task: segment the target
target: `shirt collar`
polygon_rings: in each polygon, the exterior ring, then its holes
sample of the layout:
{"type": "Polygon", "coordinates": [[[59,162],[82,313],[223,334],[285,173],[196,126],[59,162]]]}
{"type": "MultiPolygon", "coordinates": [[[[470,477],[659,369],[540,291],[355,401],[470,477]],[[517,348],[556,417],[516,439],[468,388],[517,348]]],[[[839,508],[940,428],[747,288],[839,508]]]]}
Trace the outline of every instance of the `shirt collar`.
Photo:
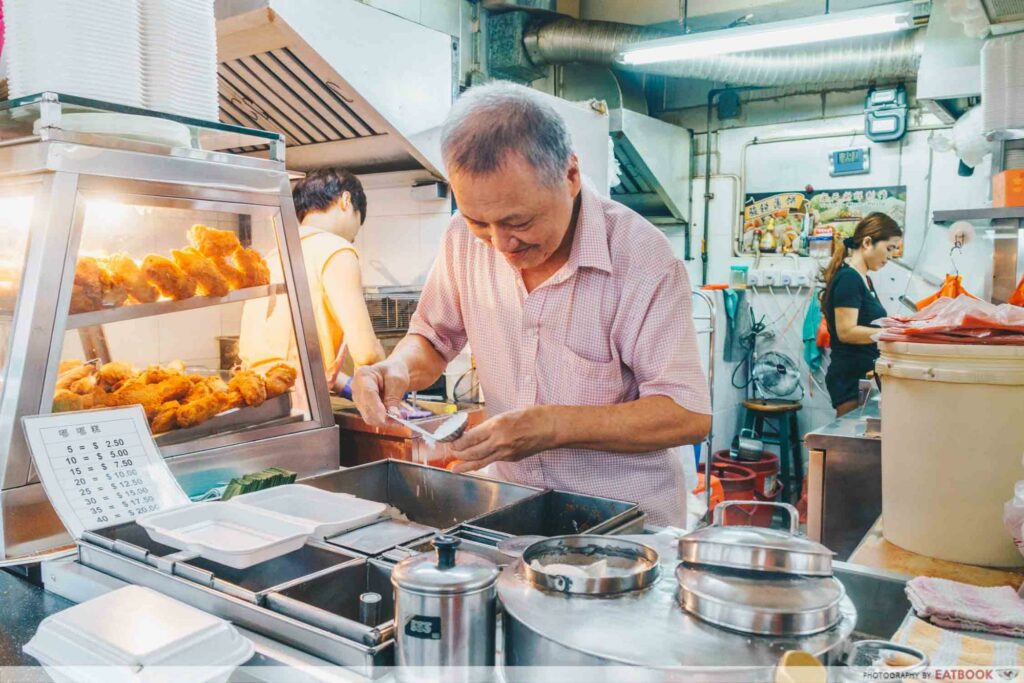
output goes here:
{"type": "Polygon", "coordinates": [[[569,273],[580,267],[594,268],[611,274],[612,269],[608,243],[608,233],[603,209],[599,198],[585,181],[580,190],[581,197],[579,214],[577,220],[573,247],[567,264],[569,273]]]}

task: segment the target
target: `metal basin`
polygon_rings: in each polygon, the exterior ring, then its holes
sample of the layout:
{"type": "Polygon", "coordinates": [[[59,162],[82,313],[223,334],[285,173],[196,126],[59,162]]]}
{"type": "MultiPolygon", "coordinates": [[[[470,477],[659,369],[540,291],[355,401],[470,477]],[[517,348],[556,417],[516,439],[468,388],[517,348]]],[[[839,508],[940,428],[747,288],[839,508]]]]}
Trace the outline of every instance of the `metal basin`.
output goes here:
{"type": "Polygon", "coordinates": [[[614,531],[618,533],[639,533],[643,526],[643,517],[636,503],[622,501],[560,491],[549,491],[537,496],[523,500],[503,509],[497,510],[472,521],[471,526],[515,536],[534,535],[549,537],[582,534],[600,534],[614,531]]]}
{"type": "Polygon", "coordinates": [[[265,605],[270,609],[340,636],[373,646],[393,638],[394,600],[393,589],[390,581],[392,564],[375,560],[365,560],[336,570],[267,595],[265,605]],[[377,624],[362,624],[359,620],[359,597],[366,592],[378,593],[381,597],[379,619],[377,624]]]}
{"type": "Polygon", "coordinates": [[[335,492],[349,493],[365,499],[386,503],[402,512],[410,521],[437,529],[447,529],[537,494],[541,489],[487,479],[481,477],[457,474],[441,469],[395,460],[385,460],[333,472],[304,480],[302,483],[335,492]]]}

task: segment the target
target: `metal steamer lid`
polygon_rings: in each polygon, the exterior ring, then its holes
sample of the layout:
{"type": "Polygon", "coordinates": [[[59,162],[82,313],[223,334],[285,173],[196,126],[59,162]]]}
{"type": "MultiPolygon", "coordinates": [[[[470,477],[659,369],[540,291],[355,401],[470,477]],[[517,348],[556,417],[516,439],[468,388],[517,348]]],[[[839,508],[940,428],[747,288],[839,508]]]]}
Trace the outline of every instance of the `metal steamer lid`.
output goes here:
{"type": "Polygon", "coordinates": [[[822,632],[835,626],[841,619],[841,603],[845,595],[844,586],[834,577],[813,577],[706,569],[681,563],[676,569],[681,607],[704,621],[733,630],[751,634],[795,637],[822,632]]]}
{"type": "Polygon", "coordinates": [[[569,594],[600,596],[616,595],[649,587],[660,577],[659,554],[647,545],[611,536],[573,535],[548,538],[534,543],[525,549],[519,562],[519,569],[528,583],[539,589],[569,594]]]}
{"type": "Polygon", "coordinates": [[[725,501],[715,507],[712,525],[695,531],[680,539],[678,545],[678,559],[690,564],[716,568],[735,569],[759,572],[775,572],[792,575],[832,577],[832,551],[819,543],[798,535],[798,513],[791,504],[757,501],[725,501]],[[732,505],[767,505],[785,509],[791,518],[789,532],[767,528],[747,526],[723,526],[725,510],[732,505]]]}
{"type": "Polygon", "coordinates": [[[458,594],[474,592],[494,585],[500,571],[495,564],[483,557],[467,551],[457,551],[461,539],[442,535],[434,539],[433,543],[436,553],[425,553],[404,559],[395,566],[392,576],[392,582],[399,589],[428,594],[458,594]]]}

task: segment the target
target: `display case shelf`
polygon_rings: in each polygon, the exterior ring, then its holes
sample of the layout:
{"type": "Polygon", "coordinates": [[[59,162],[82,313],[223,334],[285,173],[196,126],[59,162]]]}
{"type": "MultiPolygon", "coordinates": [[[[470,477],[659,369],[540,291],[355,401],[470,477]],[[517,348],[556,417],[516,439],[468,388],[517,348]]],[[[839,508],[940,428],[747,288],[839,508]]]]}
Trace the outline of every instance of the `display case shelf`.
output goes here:
{"type": "MultiPolygon", "coordinates": [[[[933,211],[933,222],[940,224],[946,224],[961,220],[972,221],[1015,220],[1024,219],[1024,207],[1006,207],[1002,208],[986,208],[933,211]]],[[[1006,226],[993,226],[997,228],[1006,226]]]]}
{"type": "Polygon", "coordinates": [[[187,299],[159,301],[154,303],[130,305],[69,315],[67,319],[67,329],[71,330],[185,311],[267,297],[286,293],[286,286],[282,284],[267,285],[236,290],[223,297],[211,297],[195,296],[187,299]]]}

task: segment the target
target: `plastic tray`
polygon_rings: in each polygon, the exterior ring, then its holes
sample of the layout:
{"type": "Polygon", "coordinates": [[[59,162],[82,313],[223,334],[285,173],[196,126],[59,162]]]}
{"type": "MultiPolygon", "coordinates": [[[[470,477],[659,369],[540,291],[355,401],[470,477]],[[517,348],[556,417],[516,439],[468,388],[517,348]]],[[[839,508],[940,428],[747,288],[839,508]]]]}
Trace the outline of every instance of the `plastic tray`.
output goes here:
{"type": "Polygon", "coordinates": [[[246,506],[273,513],[296,523],[313,527],[312,536],[318,539],[323,539],[370,523],[384,517],[387,506],[383,503],[361,499],[350,494],[336,493],[300,484],[290,484],[242,495],[231,499],[229,504],[246,506]]]}
{"type": "Polygon", "coordinates": [[[78,683],[117,683],[126,682],[188,680],[197,683],[210,683],[227,680],[234,669],[252,658],[254,647],[229,622],[140,586],[126,586],[43,619],[34,637],[24,647],[25,652],[44,665],[55,682],[74,681],[78,683]]]}
{"type": "Polygon", "coordinates": [[[135,520],[147,531],[152,540],[174,548],[196,552],[203,558],[237,569],[243,569],[299,549],[314,531],[312,525],[298,523],[289,518],[252,507],[218,502],[201,502],[147,514],[135,520]]]}

